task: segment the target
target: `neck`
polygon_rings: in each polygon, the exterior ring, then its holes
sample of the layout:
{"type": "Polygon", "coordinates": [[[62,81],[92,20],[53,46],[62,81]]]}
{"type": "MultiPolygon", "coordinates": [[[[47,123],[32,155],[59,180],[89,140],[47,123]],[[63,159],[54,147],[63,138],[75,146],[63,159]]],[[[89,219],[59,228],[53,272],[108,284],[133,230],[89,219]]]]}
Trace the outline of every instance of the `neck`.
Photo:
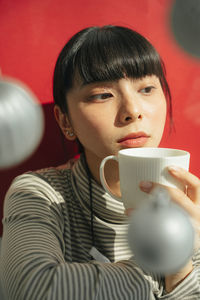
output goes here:
{"type": "MultiPolygon", "coordinates": [[[[120,190],[119,175],[118,164],[116,161],[112,160],[111,160],[107,162],[104,169],[105,171],[105,177],[108,185],[112,193],[113,193],[117,196],[121,196],[120,190]]],[[[92,176],[99,184],[101,184],[99,172],[100,166],[102,159],[98,157],[94,157],[86,152],[85,153],[86,161],[87,163],[92,176]]]]}

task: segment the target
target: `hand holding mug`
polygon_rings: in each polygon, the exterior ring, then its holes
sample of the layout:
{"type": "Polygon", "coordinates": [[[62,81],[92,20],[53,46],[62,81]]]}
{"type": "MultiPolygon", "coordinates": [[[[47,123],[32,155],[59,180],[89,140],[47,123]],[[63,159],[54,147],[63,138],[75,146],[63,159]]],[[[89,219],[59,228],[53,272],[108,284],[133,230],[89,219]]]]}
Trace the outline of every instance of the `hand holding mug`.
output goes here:
{"type": "Polygon", "coordinates": [[[168,166],[174,166],[181,167],[188,170],[189,166],[190,154],[187,152],[182,150],[163,148],[134,148],[130,149],[119,150],[118,156],[109,156],[103,159],[100,166],[100,179],[104,188],[112,197],[121,202],[123,202],[126,209],[131,208],[136,208],[146,200],[147,196],[140,188],[140,181],[156,182],[168,186],[175,187],[181,190],[184,190],[184,185],[168,172],[168,166]],[[104,166],[109,159],[116,160],[119,164],[119,168],[120,186],[122,198],[115,196],[110,190],[106,182],[104,174],[104,166]]]}

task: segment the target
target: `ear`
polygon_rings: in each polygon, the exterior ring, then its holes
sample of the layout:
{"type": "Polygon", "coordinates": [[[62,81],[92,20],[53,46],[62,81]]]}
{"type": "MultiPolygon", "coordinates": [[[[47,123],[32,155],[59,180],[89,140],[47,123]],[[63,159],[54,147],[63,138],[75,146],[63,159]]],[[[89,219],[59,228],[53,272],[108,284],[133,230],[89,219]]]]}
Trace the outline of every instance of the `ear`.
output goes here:
{"type": "Polygon", "coordinates": [[[54,115],[56,120],[64,135],[68,140],[72,141],[76,139],[76,136],[70,123],[69,116],[68,118],[67,114],[62,112],[59,106],[55,105],[54,108],[54,115]]]}

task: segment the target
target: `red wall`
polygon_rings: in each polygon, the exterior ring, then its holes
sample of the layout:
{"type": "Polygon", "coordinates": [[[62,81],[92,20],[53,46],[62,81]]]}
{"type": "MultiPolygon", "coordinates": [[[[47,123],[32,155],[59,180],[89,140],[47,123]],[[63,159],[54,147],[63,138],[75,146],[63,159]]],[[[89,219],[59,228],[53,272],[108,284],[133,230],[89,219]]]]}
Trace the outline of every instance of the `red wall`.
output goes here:
{"type": "Polygon", "coordinates": [[[114,24],[130,26],[146,36],[154,45],[160,53],[166,64],[168,81],[171,88],[174,105],[174,116],[176,131],[170,136],[164,138],[161,146],[180,148],[191,151],[191,171],[200,177],[200,162],[198,158],[200,142],[199,134],[200,124],[200,62],[187,54],[175,42],[169,27],[169,14],[172,2],[171,0],[125,0],[121,1],[111,0],[35,0],[0,0],[0,68],[3,74],[19,79],[29,86],[40,100],[48,117],[49,121],[43,142],[35,155],[20,167],[0,173],[0,206],[0,218],[2,213],[3,195],[9,182],[13,176],[29,168],[33,169],[63,162],[72,155],[73,149],[68,145],[68,153],[64,154],[60,135],[52,116],[50,118],[52,103],[52,75],[54,66],[58,53],[69,37],[77,31],[87,26],[109,24],[114,24]]]}

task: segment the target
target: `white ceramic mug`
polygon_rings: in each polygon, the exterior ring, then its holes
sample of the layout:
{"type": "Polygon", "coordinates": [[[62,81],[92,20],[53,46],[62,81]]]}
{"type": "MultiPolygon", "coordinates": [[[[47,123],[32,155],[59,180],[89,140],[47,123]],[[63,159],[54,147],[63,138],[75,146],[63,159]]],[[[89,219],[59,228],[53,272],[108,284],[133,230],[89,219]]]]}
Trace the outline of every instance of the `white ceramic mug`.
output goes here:
{"type": "Polygon", "coordinates": [[[139,186],[141,181],[150,181],[177,188],[184,190],[184,188],[179,181],[172,177],[168,171],[167,167],[172,166],[178,166],[187,170],[189,169],[190,153],[183,150],[164,148],[145,148],[132,148],[120,150],[117,156],[112,155],[104,158],[101,163],[100,168],[100,178],[102,185],[107,193],[117,200],[124,203],[125,208],[137,208],[148,196],[148,194],[142,191],[139,186]],[[116,160],[119,164],[119,172],[121,193],[122,197],[117,197],[112,193],[107,184],[104,173],[104,169],[105,163],[109,160],[116,160]]]}

